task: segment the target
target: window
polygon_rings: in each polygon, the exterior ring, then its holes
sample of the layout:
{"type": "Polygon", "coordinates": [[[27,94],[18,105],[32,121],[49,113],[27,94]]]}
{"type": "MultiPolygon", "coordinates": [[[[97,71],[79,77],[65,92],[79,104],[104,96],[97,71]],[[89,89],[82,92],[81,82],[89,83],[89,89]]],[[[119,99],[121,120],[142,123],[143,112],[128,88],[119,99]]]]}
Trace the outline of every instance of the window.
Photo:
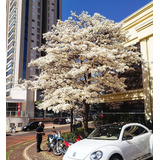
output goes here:
{"type": "Polygon", "coordinates": [[[131,137],[135,137],[136,136],[141,135],[148,132],[147,130],[142,127],[138,126],[132,126],[128,127],[125,129],[123,137],[124,139],[129,136],[131,137]]]}
{"type": "Polygon", "coordinates": [[[40,44],[39,40],[38,42],[37,40],[37,46],[41,45],[40,44]]]}
{"type": "Polygon", "coordinates": [[[37,35],[37,39],[40,39],[40,35],[38,33],[37,35]]]}
{"type": "Polygon", "coordinates": [[[40,33],[40,28],[37,28],[37,32],[40,33]]]}
{"type": "Polygon", "coordinates": [[[140,135],[148,132],[147,130],[142,127],[139,127],[139,131],[140,135]]]}
{"type": "Polygon", "coordinates": [[[41,3],[39,1],[38,4],[39,8],[41,5],[41,3]]]}
{"type": "Polygon", "coordinates": [[[15,123],[10,123],[10,127],[11,127],[15,126],[15,123]]]}
{"type": "Polygon", "coordinates": [[[42,12],[41,11],[39,7],[38,9],[38,13],[42,12]]]}
{"type": "Polygon", "coordinates": [[[18,123],[18,127],[22,127],[23,123],[18,123]]]}
{"type": "Polygon", "coordinates": [[[40,15],[37,15],[37,19],[40,20],[40,15]]]}
{"type": "Polygon", "coordinates": [[[40,21],[37,21],[37,25],[40,26],[40,21]]]}
{"type": "Polygon", "coordinates": [[[32,22],[34,22],[36,21],[32,19],[32,22]]]}
{"type": "Polygon", "coordinates": [[[36,69],[36,73],[38,76],[39,72],[39,69],[36,69]]]}

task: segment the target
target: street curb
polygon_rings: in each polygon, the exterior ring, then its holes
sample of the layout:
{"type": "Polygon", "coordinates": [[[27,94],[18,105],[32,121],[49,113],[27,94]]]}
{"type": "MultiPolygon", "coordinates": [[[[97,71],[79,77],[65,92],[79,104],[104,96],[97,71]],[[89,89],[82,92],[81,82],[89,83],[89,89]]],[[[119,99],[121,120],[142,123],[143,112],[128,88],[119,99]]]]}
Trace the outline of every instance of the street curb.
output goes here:
{"type": "Polygon", "coordinates": [[[32,146],[36,144],[36,142],[34,143],[30,144],[32,145],[27,146],[23,152],[23,154],[22,154],[25,159],[26,160],[32,160],[27,154],[28,149],[32,146]]]}

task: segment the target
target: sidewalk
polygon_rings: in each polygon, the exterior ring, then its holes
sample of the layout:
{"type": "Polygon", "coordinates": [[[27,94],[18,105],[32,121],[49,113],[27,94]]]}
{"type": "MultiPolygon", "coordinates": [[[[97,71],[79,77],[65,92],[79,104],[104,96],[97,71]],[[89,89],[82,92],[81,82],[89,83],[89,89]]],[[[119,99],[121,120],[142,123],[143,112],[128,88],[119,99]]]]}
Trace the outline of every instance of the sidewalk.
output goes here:
{"type": "MultiPolygon", "coordinates": [[[[55,156],[53,153],[53,151],[49,152],[47,150],[47,135],[45,135],[42,142],[41,147],[43,151],[38,153],[37,154],[36,147],[36,141],[35,139],[31,141],[26,142],[20,145],[13,149],[13,147],[8,149],[11,150],[11,149],[13,150],[9,156],[9,159],[12,160],[20,160],[18,159],[25,160],[39,160],[37,159],[44,160],[62,160],[63,156],[55,156]]],[[[51,122],[45,122],[44,125],[45,125],[45,129],[52,129],[54,125],[55,129],[58,129],[60,127],[67,126],[71,125],[69,124],[60,125],[54,124],[51,122]]],[[[18,134],[23,136],[23,134],[27,134],[29,132],[18,131],[15,133],[8,133],[12,135],[16,135],[18,134]]],[[[92,126],[92,122],[89,122],[90,126],[92,126]]]]}

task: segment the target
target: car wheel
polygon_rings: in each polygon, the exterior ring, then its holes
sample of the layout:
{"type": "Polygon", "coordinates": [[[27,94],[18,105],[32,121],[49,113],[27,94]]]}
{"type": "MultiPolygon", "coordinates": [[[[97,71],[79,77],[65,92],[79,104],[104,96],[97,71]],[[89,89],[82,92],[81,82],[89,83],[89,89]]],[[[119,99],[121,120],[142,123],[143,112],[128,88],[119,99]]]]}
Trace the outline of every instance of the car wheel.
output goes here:
{"type": "Polygon", "coordinates": [[[30,131],[30,128],[27,128],[27,131],[30,131]]]}
{"type": "Polygon", "coordinates": [[[111,156],[112,157],[108,160],[123,160],[121,156],[119,155],[115,155],[111,156]]]}

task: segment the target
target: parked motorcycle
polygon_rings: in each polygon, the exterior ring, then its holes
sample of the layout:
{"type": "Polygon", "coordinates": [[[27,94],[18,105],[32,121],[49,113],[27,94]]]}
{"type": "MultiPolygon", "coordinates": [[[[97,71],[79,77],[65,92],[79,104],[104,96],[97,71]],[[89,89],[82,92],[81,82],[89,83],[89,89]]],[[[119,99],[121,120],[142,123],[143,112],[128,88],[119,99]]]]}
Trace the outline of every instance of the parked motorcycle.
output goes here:
{"type": "Polygon", "coordinates": [[[16,131],[16,126],[15,125],[11,127],[10,126],[10,131],[11,133],[15,133],[16,131]]]}
{"type": "MultiPolygon", "coordinates": [[[[56,132],[54,129],[53,132],[57,133],[53,135],[51,134],[49,134],[47,140],[48,141],[47,146],[47,151],[51,152],[49,151],[53,150],[53,153],[57,156],[64,154],[66,151],[65,143],[64,142],[66,141],[61,138],[61,134],[60,132],[56,132]]],[[[55,127],[52,128],[55,129],[55,127]]]]}
{"type": "MultiPolygon", "coordinates": [[[[53,132],[57,133],[53,135],[51,134],[48,135],[48,140],[47,138],[48,142],[47,145],[47,149],[50,153],[51,150],[53,150],[53,153],[57,156],[64,155],[66,152],[69,146],[70,146],[74,143],[72,142],[71,142],[64,140],[61,136],[61,132],[57,132],[53,130],[53,132]]],[[[81,140],[83,138],[79,135],[78,134],[76,141],[76,142],[81,140]]],[[[52,128],[55,129],[55,127],[52,128]]]]}
{"type": "MultiPolygon", "coordinates": [[[[55,155],[59,156],[60,155],[64,155],[66,152],[69,146],[70,147],[73,143],[74,142],[70,142],[61,138],[61,136],[60,132],[56,133],[58,134],[57,139],[57,141],[54,147],[53,146],[53,151],[55,155]]],[[[78,134],[76,141],[77,142],[81,140],[83,138],[79,135],[78,134]]]]}
{"type": "Polygon", "coordinates": [[[66,141],[61,138],[61,134],[62,133],[58,132],[56,138],[56,143],[53,148],[53,153],[57,156],[59,156],[66,153],[66,147],[64,142],[66,141]]]}
{"type": "MultiPolygon", "coordinates": [[[[53,148],[56,143],[57,139],[56,140],[57,134],[51,135],[53,134],[49,134],[47,140],[48,141],[47,146],[47,151],[51,152],[49,151],[53,150],[53,148]]],[[[56,131],[54,130],[52,131],[56,133],[56,131]]],[[[55,127],[52,128],[55,129],[55,127]]]]}

